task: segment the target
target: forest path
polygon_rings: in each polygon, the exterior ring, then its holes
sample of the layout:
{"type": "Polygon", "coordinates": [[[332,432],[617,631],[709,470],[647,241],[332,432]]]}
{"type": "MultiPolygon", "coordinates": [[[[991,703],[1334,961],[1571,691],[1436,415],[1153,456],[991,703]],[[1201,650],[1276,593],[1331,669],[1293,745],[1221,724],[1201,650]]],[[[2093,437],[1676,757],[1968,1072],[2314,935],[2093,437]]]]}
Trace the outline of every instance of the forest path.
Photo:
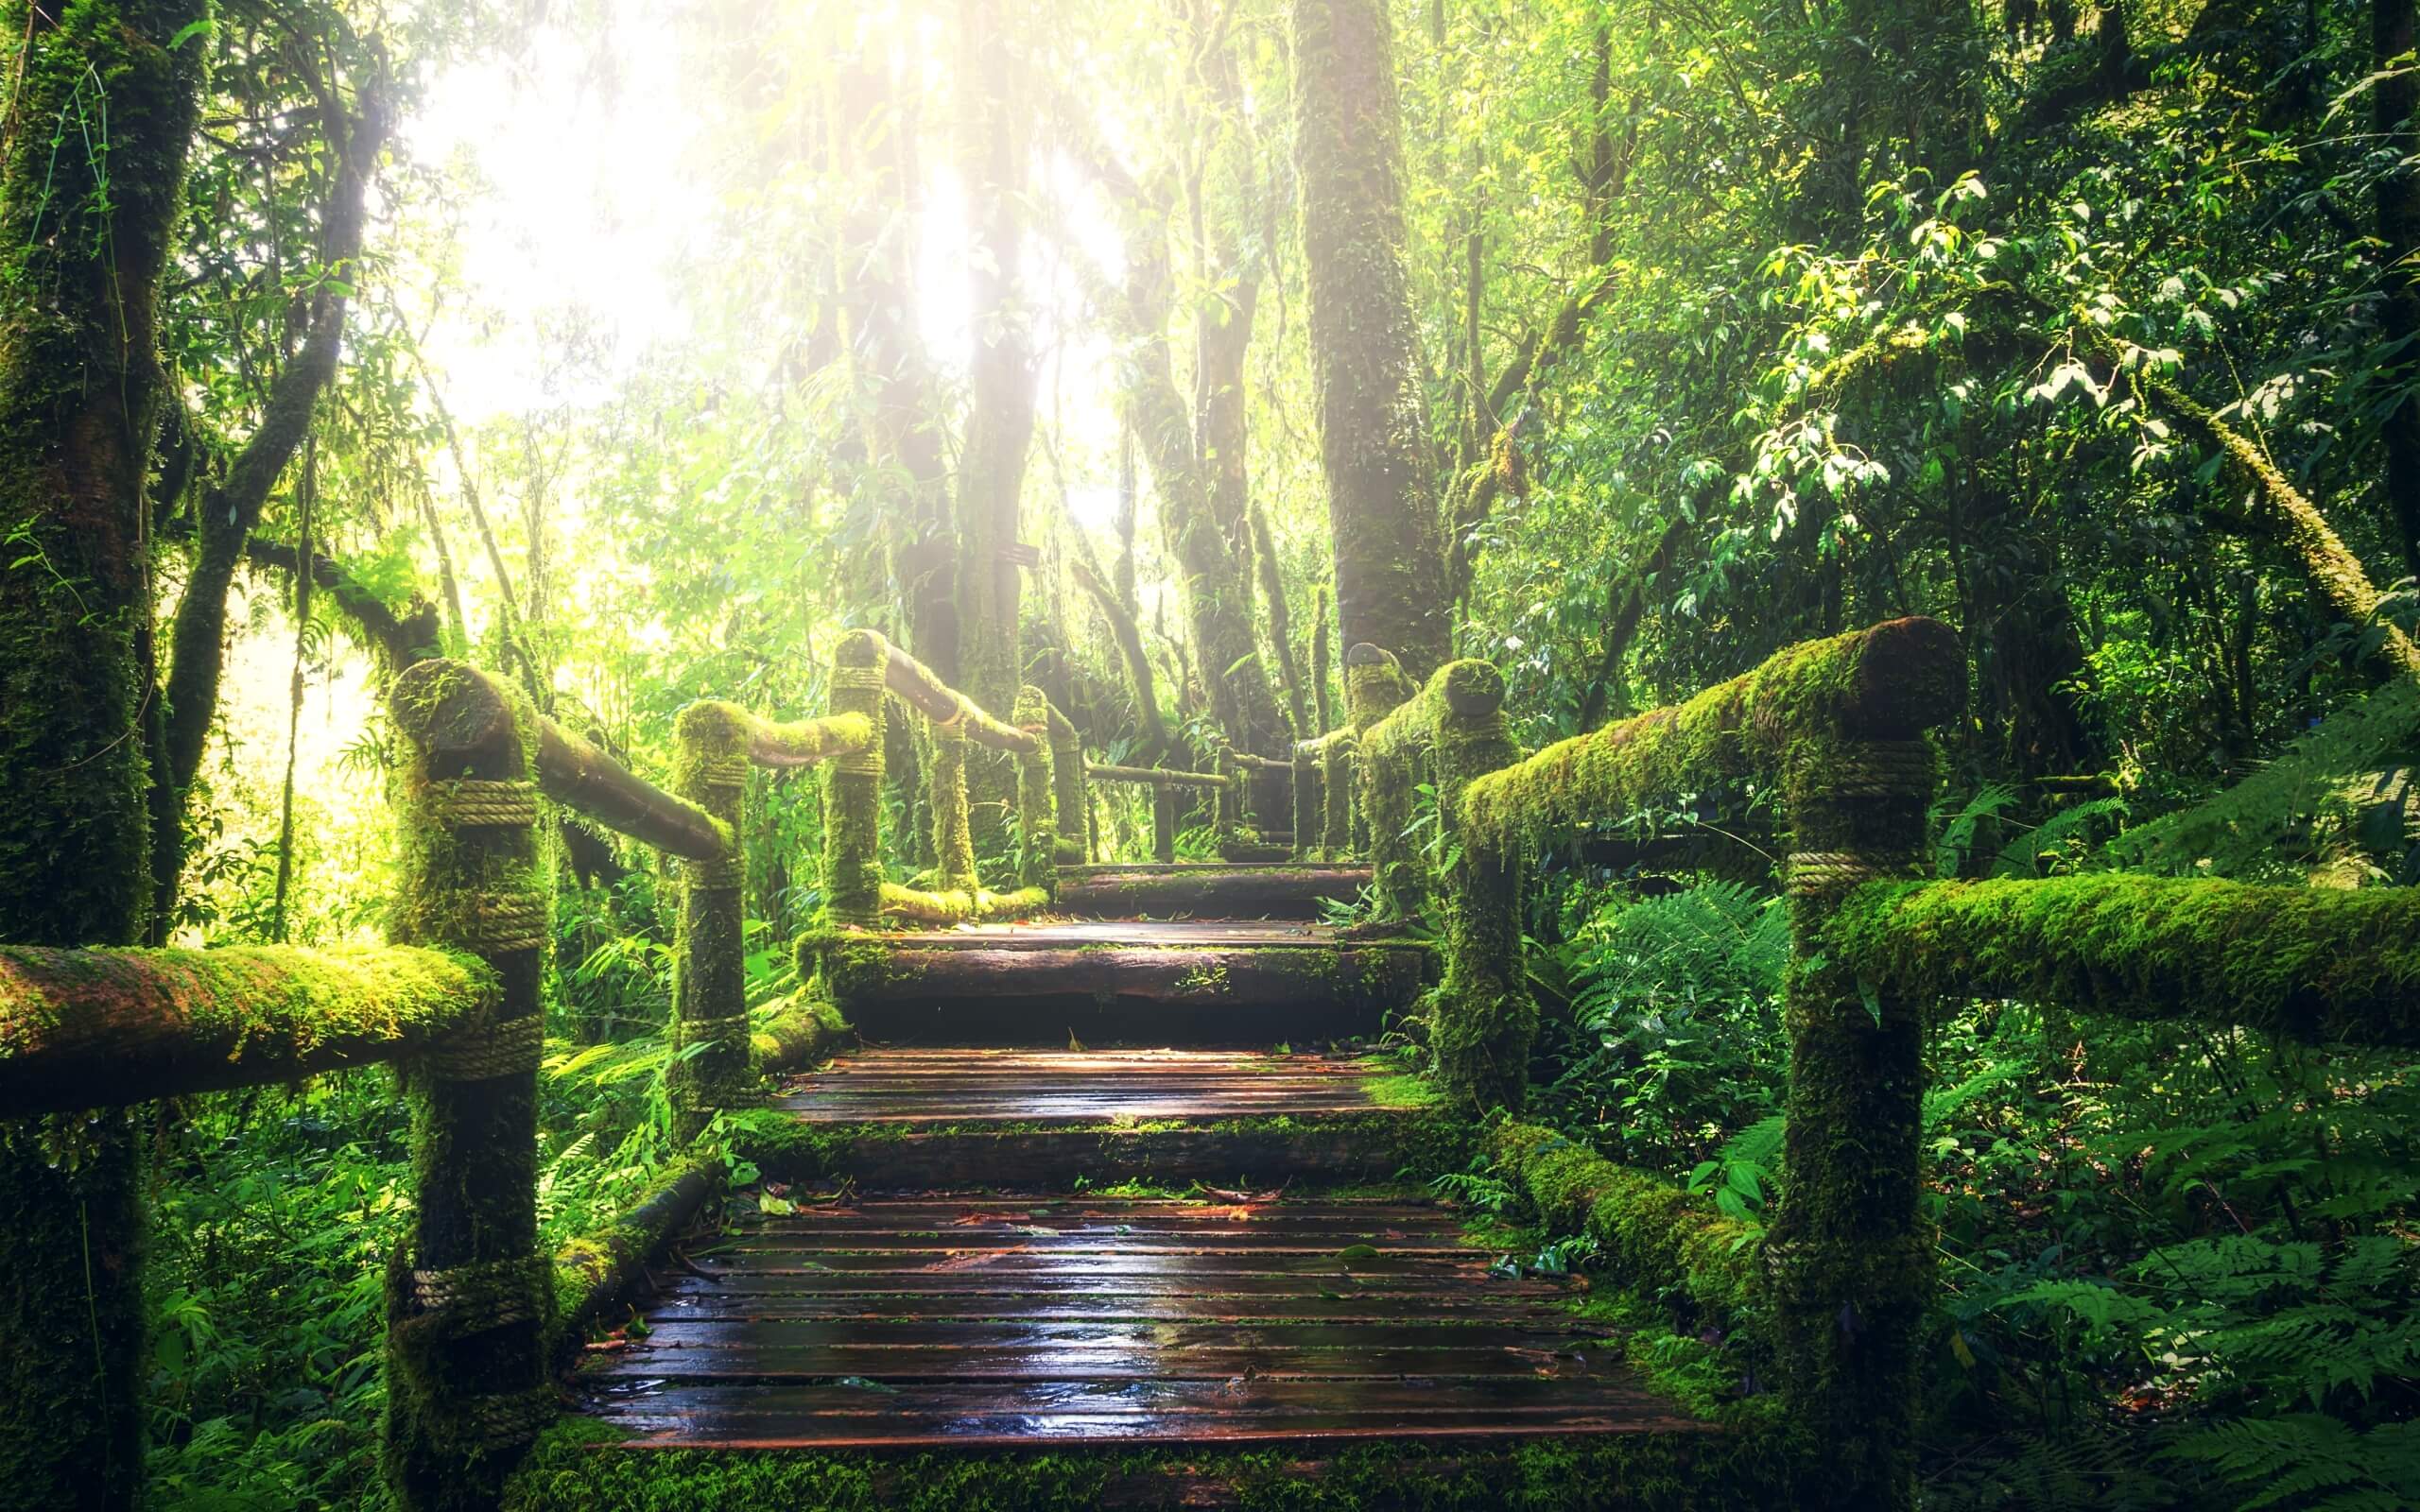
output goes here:
{"type": "MultiPolygon", "coordinates": [[[[644,1303],[645,1334],[591,1356],[576,1377],[585,1410],[650,1447],[815,1451],[1266,1445],[1421,1444],[1509,1472],[1524,1442],[1698,1430],[1627,1368],[1618,1333],[1581,1311],[1585,1286],[1502,1261],[1512,1239],[1432,1198],[1407,1173],[1462,1167],[1469,1129],[1392,1058],[1365,1049],[1422,987],[1427,953],[1406,941],[1357,942],[1301,920],[1200,919],[994,925],[890,937],[892,988],[850,1006],[868,1045],[786,1081],[746,1152],[767,1183],[753,1211],[644,1303]],[[1097,1044],[1063,1026],[1085,1011],[1114,1031],[1097,1044]]],[[[1229,1473],[1190,1458],[1128,1486],[1138,1504],[1225,1505],[1229,1473]]],[[[1289,901],[1306,885],[1270,879],[1289,901]]]]}

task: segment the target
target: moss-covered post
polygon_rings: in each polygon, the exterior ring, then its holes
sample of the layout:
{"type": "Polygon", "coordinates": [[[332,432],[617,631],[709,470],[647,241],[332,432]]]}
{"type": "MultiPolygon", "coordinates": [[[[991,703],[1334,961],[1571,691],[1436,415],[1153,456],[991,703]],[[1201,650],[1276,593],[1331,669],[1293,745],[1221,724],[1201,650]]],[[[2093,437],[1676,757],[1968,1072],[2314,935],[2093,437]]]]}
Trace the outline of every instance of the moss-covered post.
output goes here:
{"type": "Polygon", "coordinates": [[[871,721],[873,737],[865,747],[840,755],[827,766],[824,781],[824,909],[829,924],[868,927],[879,919],[883,871],[880,850],[881,793],[885,761],[885,694],[887,645],[871,632],[860,630],[845,634],[837,649],[829,702],[834,714],[860,713],[871,721]]]}
{"type": "MultiPolygon", "coordinates": [[[[1367,775],[1363,735],[1416,692],[1394,654],[1375,645],[1360,642],[1347,650],[1345,674],[1346,712],[1351,739],[1342,743],[1343,772],[1332,766],[1325,779],[1332,785],[1342,776],[1348,792],[1340,825],[1337,799],[1330,799],[1328,844],[1348,853],[1375,853],[1378,817],[1367,812],[1372,784],[1367,775]]],[[[1404,813],[1393,816],[1394,832],[1399,835],[1409,818],[1409,791],[1404,793],[1404,813]]]]}
{"type": "Polygon", "coordinates": [[[1445,961],[1443,980],[1431,996],[1430,1042],[1440,1079],[1482,1108],[1522,1107],[1538,1013],[1520,962],[1522,856],[1515,847],[1475,837],[1462,822],[1462,795],[1475,777],[1513,765],[1520,755],[1502,716],[1504,685],[1500,671],[1483,661],[1460,661],[1443,669],[1433,738],[1433,763],[1443,828],[1453,858],[1443,876],[1445,961]]]}
{"type": "Polygon", "coordinates": [[[1153,824],[1153,859],[1162,864],[1172,864],[1175,860],[1175,849],[1177,826],[1177,801],[1175,788],[1163,784],[1154,784],[1150,791],[1153,824]]]}
{"type": "MultiPolygon", "coordinates": [[[[155,332],[160,278],[173,244],[209,44],[196,34],[211,9],[200,0],[76,0],[62,5],[9,5],[10,123],[0,181],[0,940],[50,945],[132,945],[145,937],[150,895],[147,807],[161,729],[149,657],[152,596],[145,482],[163,386],[155,332]]],[[[141,1135],[127,1115],[0,1123],[0,1507],[115,1509],[131,1505],[142,1481],[141,1135]]]]}
{"type": "Polygon", "coordinates": [[[978,887],[972,833],[967,774],[968,742],[962,719],[930,722],[933,744],[928,777],[928,796],[932,817],[932,836],[936,861],[935,891],[974,893],[978,887]]]}
{"type": "Polygon", "coordinates": [[[1048,708],[1048,742],[1050,748],[1058,830],[1056,855],[1062,864],[1080,865],[1090,860],[1088,796],[1081,738],[1074,724],[1055,707],[1048,708]]]}
{"type": "Polygon", "coordinates": [[[1324,799],[1322,784],[1318,741],[1297,742],[1292,750],[1293,772],[1292,798],[1293,852],[1297,862],[1310,863],[1321,859],[1323,848],[1324,799]]]}
{"type": "Polygon", "coordinates": [[[1050,729],[1051,709],[1046,693],[1028,683],[1020,687],[1013,708],[1013,723],[1035,738],[1035,750],[1018,755],[1018,885],[1054,891],[1057,878],[1057,803],[1054,753],[1050,729]]]}
{"type": "Polygon", "coordinates": [[[1348,726],[1331,733],[1322,744],[1321,784],[1323,803],[1322,860],[1345,861],[1353,855],[1353,834],[1357,815],[1353,799],[1358,757],[1353,731],[1348,726]]]}
{"type": "Polygon", "coordinates": [[[1217,738],[1214,748],[1212,769],[1223,782],[1214,794],[1214,846],[1220,854],[1230,845],[1239,840],[1241,832],[1248,824],[1246,784],[1242,771],[1236,761],[1234,747],[1223,735],[1217,738]]]}
{"type": "Polygon", "coordinates": [[[1834,653],[1839,668],[1800,668],[1806,708],[1777,711],[1792,846],[1787,864],[1794,947],[1785,997],[1792,1057],[1786,1106],[1788,1189],[1764,1247],[1778,1337],[1781,1389],[1803,1468],[1799,1505],[1828,1508],[1910,1508],[1914,1503],[1915,1382],[1919,1332],[1933,1288],[1933,1241],[1919,1220],[1919,1123],[1925,1082],[1922,1004],[1908,995],[1865,985],[1823,949],[1822,936],[1845,896],[1863,883],[1919,872],[1935,766],[1924,731],[1946,721],[1963,700],[1963,664],[1955,638],[1936,622],[1916,620],[1883,627],[1856,642],[1856,655],[1834,653]]]}
{"type": "Polygon", "coordinates": [[[711,816],[727,832],[728,845],[718,857],[682,861],[682,902],[675,959],[673,1058],[666,1074],[678,1139],[684,1143],[702,1129],[718,1108],[747,1101],[752,1089],[745,988],[744,855],[741,846],[749,758],[746,726],[735,707],[713,700],[685,707],[676,720],[675,792],[711,816]]]}
{"type": "Polygon", "coordinates": [[[550,1260],[536,1248],[536,1075],[543,1043],[540,984],[550,924],[551,891],[537,856],[536,714],[514,690],[457,662],[428,662],[397,678],[390,697],[406,753],[398,789],[403,855],[390,931],[399,943],[452,947],[480,956],[499,978],[499,1004],[489,1022],[422,1056],[410,1070],[416,1201],[410,1231],[389,1263],[384,1470],[398,1503],[409,1512],[471,1512],[494,1506],[504,1479],[557,1407],[541,1348],[552,1298],[550,1260]]]}

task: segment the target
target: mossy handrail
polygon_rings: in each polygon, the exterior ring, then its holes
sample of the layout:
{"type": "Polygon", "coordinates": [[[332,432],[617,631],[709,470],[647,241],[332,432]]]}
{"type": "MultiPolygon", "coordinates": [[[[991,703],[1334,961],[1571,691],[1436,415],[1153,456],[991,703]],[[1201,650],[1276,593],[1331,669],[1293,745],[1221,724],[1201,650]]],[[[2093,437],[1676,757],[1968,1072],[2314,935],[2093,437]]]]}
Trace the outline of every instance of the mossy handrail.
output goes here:
{"type": "Polygon", "coordinates": [[[2246,1026],[2305,1042],[2420,1047],[2420,888],[2343,889],[2087,872],[2062,878],[1876,884],[1850,895],[1824,931],[1824,945],[1863,980],[1927,999],[2010,998],[2135,1019],[2190,1018],[2221,1027],[2246,1026]]]}
{"type": "Polygon", "coordinates": [[[843,636],[835,653],[832,686],[834,718],[863,719],[872,738],[831,767],[825,790],[823,880],[825,923],[838,928],[869,928],[888,917],[932,923],[1028,916],[1047,908],[1055,887],[1061,807],[1070,799],[1082,802],[1082,769],[1063,777],[1059,753],[1069,749],[1074,730],[1038,688],[1021,686],[1010,721],[999,720],[874,630],[856,628],[843,636]],[[881,845],[886,695],[924,719],[931,740],[926,780],[935,863],[932,887],[905,885],[885,879],[881,845]],[[987,890],[977,874],[966,776],[967,746],[972,743],[1003,752],[1016,760],[1017,885],[1008,892],[987,890]]]}
{"type": "MultiPolygon", "coordinates": [[[[544,716],[529,713],[535,730],[534,767],[538,787],[545,797],[619,833],[680,858],[700,859],[720,855],[733,837],[703,809],[632,774],[589,742],[544,716]]],[[[415,698],[413,724],[434,751],[471,752],[492,745],[513,702],[501,679],[459,661],[437,660],[416,664],[430,669],[398,691],[415,698]]]]}
{"type": "Polygon", "coordinates": [[[500,998],[499,979],[482,961],[458,952],[403,946],[330,950],[265,946],[211,949],[71,949],[0,946],[0,1118],[121,1105],[162,1097],[297,1080],[324,1072],[410,1057],[479,1024],[500,998]]]}
{"type": "MultiPolygon", "coordinates": [[[[1862,884],[1915,874],[1937,764],[1926,735],[1951,721],[1965,696],[1963,655],[1946,626],[1908,618],[1784,649],[1754,669],[1680,704],[1606,725],[1520,760],[1502,725],[1502,677],[1485,662],[1454,662],[1415,690],[1382,648],[1357,645],[1347,656],[1348,722],[1296,747],[1298,846],[1307,856],[1367,849],[1382,912],[1443,912],[1445,974],[1420,1005],[1435,1073],[1448,1092],[1480,1108],[1519,1108],[1535,1019],[1520,958],[1522,865],[1529,856],[1651,805],[1737,782],[1778,802],[1792,846],[1785,869],[1793,933],[1786,1001],[1792,1048],[1786,1114],[1789,1184],[1763,1245],[1752,1254],[1713,1253],[1744,1235],[1700,1224],[1696,1240],[1656,1231],[1695,1215],[1691,1204],[1668,1187],[1594,1162],[1579,1174],[1589,1228],[1657,1285],[1684,1281],[1726,1303],[1754,1290],[1757,1315],[1772,1327],[1786,1409],[1804,1444],[1824,1446],[1806,1504],[1905,1506],[1911,1496],[1916,1332],[1931,1289],[1931,1248],[1918,1217],[1923,1014],[1908,993],[1860,982],[1824,943],[1843,901],[1862,884]],[[1413,790],[1426,781],[1438,797],[1434,850],[1411,841],[1413,790]],[[1306,788],[1320,782],[1320,833],[1312,834],[1306,788]]],[[[1543,1142],[1512,1136],[1499,1154],[1519,1174],[1566,1185],[1560,1157],[1539,1163],[1543,1142]]]]}

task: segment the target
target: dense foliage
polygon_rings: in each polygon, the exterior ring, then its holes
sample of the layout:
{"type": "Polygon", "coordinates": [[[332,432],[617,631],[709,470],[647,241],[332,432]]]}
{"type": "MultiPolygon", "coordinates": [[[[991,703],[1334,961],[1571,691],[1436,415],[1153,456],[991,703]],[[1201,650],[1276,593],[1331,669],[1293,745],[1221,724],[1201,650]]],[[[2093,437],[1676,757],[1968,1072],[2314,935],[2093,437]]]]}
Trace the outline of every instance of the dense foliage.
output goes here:
{"type": "MultiPolygon", "coordinates": [[[[1339,723],[1341,683],[1283,0],[693,1],[674,8],[227,0],[183,37],[210,64],[157,320],[169,401],[150,450],[147,746],[156,937],[212,944],[377,937],[395,871],[381,783],[397,757],[375,695],[397,665],[434,649],[469,653],[641,772],[664,776],[679,710],[710,696],[786,717],[822,712],[838,633],[870,625],[971,686],[1004,658],[1075,717],[1096,760],[1206,765],[1221,734],[1273,755],[1339,723]],[[514,130],[590,131],[586,242],[511,216],[514,130]],[[559,266],[562,290],[504,268],[605,249],[645,231],[662,255],[622,294],[559,266]],[[610,150],[651,135],[666,182],[622,171],[610,150]]],[[[1697,692],[1800,640],[1922,612],[1961,631],[1971,693],[1932,827],[1942,877],[2043,877],[2118,868],[2353,888],[2420,885],[2420,712],[2396,645],[2420,616],[2420,177],[2411,0],[2071,1],[1392,0],[1410,317],[1458,651],[1503,669],[1516,735],[1534,747],[1697,692]]],[[[2420,1503],[2420,1113],[2408,1055],[2320,1053],[2222,1024],[2144,1024],[1985,1001],[1933,1026],[1926,1133],[1945,1286],[1927,1328],[1927,1506],[2390,1508],[2420,1503]]],[[[152,1109],[151,1488],[162,1507],[374,1506],[381,1276],[410,1195],[403,1110],[387,1072],[152,1109]]],[[[1529,922],[1545,1008],[1530,1115],[1755,1228],[1780,1193],[1787,942],[1771,793],[1719,791],[1541,853],[1529,922]]],[[[663,858],[567,820],[546,841],[557,876],[540,1209],[550,1242],[607,1218],[674,1157],[664,1074],[676,902],[663,858]]],[[[792,990],[789,942],[819,906],[820,791],[812,773],[750,778],[750,1004],[792,990]]],[[[1108,789],[1084,822],[1097,856],[1148,854],[1152,820],[1140,789],[1108,789]]],[[[109,178],[97,112],[20,121],[5,127],[109,178]]],[[[1678,1341],[1724,1396],[1766,1389],[1744,1341],[1678,1341]]],[[[910,782],[886,816],[903,884],[934,860],[910,782]]],[[[987,882],[1006,878],[1016,839],[978,785],[976,840],[987,882]]],[[[1414,838],[1442,846],[1433,789],[1412,807],[1414,838]]],[[[6,571],[46,571],[39,541],[16,533],[6,571]]],[[[1215,850],[1209,815],[1185,815],[1180,852],[1215,850]]],[[[1485,1170],[1448,1188],[1505,1198],[1485,1170]]]]}

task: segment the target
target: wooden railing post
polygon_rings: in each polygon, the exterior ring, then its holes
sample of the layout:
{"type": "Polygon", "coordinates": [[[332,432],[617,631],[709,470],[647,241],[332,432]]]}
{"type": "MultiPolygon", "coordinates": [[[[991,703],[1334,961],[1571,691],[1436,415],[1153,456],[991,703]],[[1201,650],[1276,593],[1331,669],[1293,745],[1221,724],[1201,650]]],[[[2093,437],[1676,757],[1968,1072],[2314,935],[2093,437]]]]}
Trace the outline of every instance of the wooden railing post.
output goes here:
{"type": "Polygon", "coordinates": [[[962,721],[931,722],[932,742],[927,791],[932,818],[932,839],[938,881],[936,891],[973,893],[978,889],[968,792],[968,740],[962,721]]]}
{"type": "Polygon", "coordinates": [[[853,631],[843,637],[837,650],[829,702],[834,714],[864,714],[871,723],[873,737],[864,748],[841,755],[828,766],[824,789],[824,909],[829,923],[868,927],[878,921],[881,904],[881,786],[884,773],[886,645],[869,631],[853,631]]]}
{"type": "Polygon", "coordinates": [[[751,1044],[745,998],[744,804],[750,761],[745,730],[730,705],[702,701],[686,707],[676,721],[675,791],[723,826],[729,837],[722,855],[682,862],[683,886],[675,967],[673,1059],[666,1074],[678,1140],[684,1143],[704,1128],[717,1108],[744,1100],[752,1089],[751,1044]]]}
{"type": "Polygon", "coordinates": [[[1510,765],[1520,757],[1503,716],[1504,683],[1499,670],[1486,662],[1462,660],[1440,671],[1443,697],[1431,747],[1442,829],[1455,855],[1444,872],[1445,973],[1432,999],[1430,1043],[1441,1081],[1471,1097],[1480,1108],[1522,1108],[1538,1015],[1521,962],[1523,860],[1518,848],[1472,835],[1463,822],[1461,800],[1471,780],[1510,765]]]}
{"type": "Polygon", "coordinates": [[[1870,632],[1831,717],[1784,749],[1784,787],[1792,834],[1787,877],[1794,946],[1784,1003],[1792,1053],[1786,1106],[1788,1187],[1763,1249],[1778,1335],[1780,1383],[1804,1468],[1799,1504],[1810,1507],[1895,1509],[1913,1505],[1917,1349],[1934,1279],[1933,1240],[1919,1219],[1924,1012],[1910,995],[1863,984],[1823,947],[1823,933],[1849,892],[1868,881],[1911,877],[1920,871],[1936,768],[1924,730],[1946,719],[1963,699],[1963,663],[1952,634],[1933,621],[1903,621],[1870,632]]]}
{"type": "MultiPolygon", "coordinates": [[[[1364,642],[1347,650],[1345,679],[1347,722],[1354,738],[1340,743],[1341,756],[1353,775],[1346,782],[1352,795],[1340,827],[1335,799],[1331,799],[1328,845],[1348,853],[1377,854],[1376,830],[1381,823],[1390,824],[1397,837],[1408,821],[1408,793],[1404,795],[1405,808],[1399,813],[1391,807],[1384,816],[1371,811],[1373,784],[1366,764],[1361,736],[1416,692],[1394,654],[1364,642]]],[[[1340,774],[1332,767],[1326,778],[1332,785],[1340,774]]],[[[1378,801],[1387,803],[1392,800],[1382,794],[1378,801]]]]}
{"type": "Polygon", "coordinates": [[[1033,751],[1017,754],[1018,885],[1055,891],[1057,877],[1057,798],[1050,720],[1052,711],[1046,693],[1030,684],[1020,687],[1013,707],[1013,723],[1035,738],[1033,751]]]}
{"type": "Polygon", "coordinates": [[[1222,734],[1217,740],[1213,754],[1212,771],[1222,780],[1222,785],[1214,791],[1214,846],[1216,852],[1223,855],[1228,847],[1238,840],[1249,820],[1249,806],[1242,771],[1236,761],[1233,745],[1222,734]]]}
{"type": "Polygon", "coordinates": [[[1321,782],[1323,803],[1321,859],[1331,861],[1349,860],[1353,851],[1353,833],[1357,817],[1354,797],[1357,758],[1354,733],[1348,726],[1329,733],[1322,745],[1321,782]]]}
{"type": "Polygon", "coordinates": [[[1174,863],[1177,824],[1176,789],[1167,785],[1155,785],[1151,788],[1154,860],[1162,864],[1174,863]]]}
{"type": "Polygon", "coordinates": [[[516,692],[455,662],[415,664],[397,677],[390,699],[408,755],[400,782],[402,858],[391,932],[400,943],[455,947],[483,958],[500,980],[500,1002],[489,1022],[422,1056],[410,1077],[417,1194],[411,1230],[389,1264],[385,1471],[398,1502],[411,1512],[493,1507],[523,1449],[556,1411],[541,1349],[551,1302],[551,1261],[536,1249],[536,1077],[543,1043],[540,982],[550,922],[551,890],[537,857],[536,715],[516,692]]]}
{"type": "Polygon", "coordinates": [[[1074,724],[1056,706],[1048,708],[1048,740],[1051,755],[1057,825],[1057,859],[1063,863],[1080,865],[1091,860],[1089,799],[1081,738],[1074,724]]]}
{"type": "Polygon", "coordinates": [[[1293,772],[1292,796],[1293,853],[1297,862],[1314,862],[1321,859],[1323,842],[1321,831],[1325,820],[1319,755],[1315,742],[1297,742],[1292,750],[1293,772]]]}

